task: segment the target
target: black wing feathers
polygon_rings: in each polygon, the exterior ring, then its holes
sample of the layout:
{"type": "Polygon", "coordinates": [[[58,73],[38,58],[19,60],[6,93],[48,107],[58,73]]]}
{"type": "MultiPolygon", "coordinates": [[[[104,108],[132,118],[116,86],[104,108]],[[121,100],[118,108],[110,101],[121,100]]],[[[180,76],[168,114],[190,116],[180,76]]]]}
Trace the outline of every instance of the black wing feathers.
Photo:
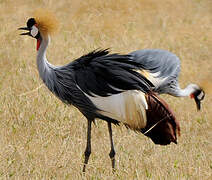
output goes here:
{"type": "Polygon", "coordinates": [[[99,51],[94,51],[76,60],[70,64],[74,70],[74,74],[77,85],[79,86],[81,90],[89,95],[94,96],[96,95],[101,96],[108,96],[112,94],[116,94],[121,92],[125,90],[140,90],[144,92],[148,92],[153,85],[150,81],[140,74],[135,71],[141,68],[139,63],[132,60],[130,55],[108,54],[109,52],[106,50],[101,50],[99,51]]]}

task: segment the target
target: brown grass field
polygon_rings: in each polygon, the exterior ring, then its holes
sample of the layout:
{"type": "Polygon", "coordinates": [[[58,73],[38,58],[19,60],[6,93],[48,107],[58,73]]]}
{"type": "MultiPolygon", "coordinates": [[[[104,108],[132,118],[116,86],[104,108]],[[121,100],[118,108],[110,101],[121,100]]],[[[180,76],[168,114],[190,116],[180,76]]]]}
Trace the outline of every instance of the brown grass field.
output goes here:
{"type": "Polygon", "coordinates": [[[212,89],[212,0],[85,0],[60,1],[54,0],[32,0],[24,1],[0,0],[0,145],[0,179],[126,179],[176,179],[207,180],[212,179],[212,89]],[[76,108],[64,105],[48,91],[39,78],[36,65],[36,42],[32,38],[19,36],[18,28],[24,26],[28,18],[33,16],[33,11],[44,6],[55,13],[60,23],[60,31],[52,37],[52,42],[48,50],[48,58],[51,63],[57,65],[63,65],[84,54],[97,48],[111,48],[111,52],[127,53],[137,49],[154,48],[166,49],[178,55],[181,59],[181,66],[180,83],[183,88],[190,82],[201,84],[205,89],[206,97],[203,102],[201,112],[197,112],[195,102],[189,98],[177,98],[166,95],[162,96],[174,111],[181,126],[181,135],[178,140],[178,145],[173,144],[165,146],[154,145],[152,141],[143,135],[127,129],[123,126],[113,126],[114,141],[116,150],[117,170],[113,175],[111,168],[111,163],[108,155],[110,148],[107,125],[104,121],[98,120],[96,125],[92,129],[92,152],[86,174],[81,173],[83,163],[86,140],[86,130],[87,124],[86,120],[76,108]]]}

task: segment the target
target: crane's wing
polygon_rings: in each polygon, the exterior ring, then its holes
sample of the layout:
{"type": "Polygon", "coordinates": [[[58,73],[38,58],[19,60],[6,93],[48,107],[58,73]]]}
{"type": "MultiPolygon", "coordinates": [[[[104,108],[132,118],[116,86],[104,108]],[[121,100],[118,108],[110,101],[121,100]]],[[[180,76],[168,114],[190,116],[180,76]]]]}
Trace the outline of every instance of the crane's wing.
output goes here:
{"type": "Polygon", "coordinates": [[[155,49],[147,49],[143,50],[140,50],[130,53],[132,60],[135,61],[140,64],[141,67],[140,72],[142,74],[149,80],[153,83],[156,88],[156,91],[161,91],[165,90],[166,86],[172,81],[172,84],[174,84],[178,85],[178,77],[180,70],[180,61],[178,57],[174,54],[170,52],[165,50],[155,49]]]}
{"type": "Polygon", "coordinates": [[[113,94],[117,94],[127,90],[139,90],[145,93],[149,91],[153,86],[151,82],[141,74],[136,71],[140,68],[140,64],[135,61],[131,59],[129,55],[109,54],[108,50],[102,50],[100,51],[94,51],[76,60],[70,64],[74,70],[74,75],[76,83],[82,91],[90,96],[100,96],[104,97],[109,96],[113,94]]]}
{"type": "Polygon", "coordinates": [[[50,89],[64,102],[76,106],[87,118],[99,118],[116,123],[121,122],[129,126],[134,129],[144,127],[146,123],[146,118],[145,109],[147,109],[147,103],[145,98],[145,94],[150,91],[153,86],[152,83],[137,71],[141,66],[136,62],[131,60],[129,55],[110,54],[106,49],[101,51],[94,51],[72,62],[65,66],[55,68],[52,74],[54,81],[54,86],[50,89]]]}

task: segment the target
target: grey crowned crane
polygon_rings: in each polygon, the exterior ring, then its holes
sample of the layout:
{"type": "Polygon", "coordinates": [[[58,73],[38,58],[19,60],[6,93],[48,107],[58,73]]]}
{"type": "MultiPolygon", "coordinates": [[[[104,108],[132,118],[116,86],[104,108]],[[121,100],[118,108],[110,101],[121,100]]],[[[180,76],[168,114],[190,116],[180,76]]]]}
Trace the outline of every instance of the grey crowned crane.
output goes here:
{"type": "Polygon", "coordinates": [[[153,91],[159,94],[169,94],[173,96],[180,97],[182,97],[189,96],[195,100],[197,106],[197,110],[200,110],[201,106],[201,101],[204,99],[205,93],[201,87],[196,84],[189,84],[185,89],[181,89],[178,82],[178,78],[180,71],[180,59],[174,54],[170,52],[165,50],[155,49],[147,49],[143,50],[140,50],[130,53],[132,59],[141,65],[143,69],[139,70],[141,74],[145,76],[155,87],[153,91]]]}
{"type": "Polygon", "coordinates": [[[27,22],[27,27],[18,29],[28,31],[20,34],[23,35],[29,35],[37,40],[37,67],[41,78],[50,91],[66,104],[71,104],[78,108],[81,113],[87,118],[88,125],[87,132],[87,143],[84,155],[85,155],[83,170],[84,173],[91,153],[91,126],[96,118],[106,121],[108,125],[111,149],[109,155],[111,159],[113,170],[115,167],[115,151],[113,143],[111,123],[116,124],[122,123],[128,128],[142,133],[152,139],[155,144],[167,145],[172,142],[177,143],[177,133],[180,134],[180,127],[173,113],[165,102],[152,92],[153,84],[143,75],[139,71],[144,68],[142,64],[134,60],[133,55],[127,55],[111,54],[106,50],[94,51],[75,60],[64,66],[54,66],[47,61],[46,54],[46,50],[50,41],[50,34],[54,25],[54,18],[48,17],[48,19],[45,14],[44,17],[40,16],[34,18],[30,18],[27,22]]]}

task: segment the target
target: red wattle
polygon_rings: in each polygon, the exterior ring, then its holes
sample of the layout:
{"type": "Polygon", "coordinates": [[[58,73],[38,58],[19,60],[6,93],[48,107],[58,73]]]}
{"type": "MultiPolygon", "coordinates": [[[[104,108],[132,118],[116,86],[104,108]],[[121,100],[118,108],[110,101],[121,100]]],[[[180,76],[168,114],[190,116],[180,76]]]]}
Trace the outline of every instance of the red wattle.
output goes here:
{"type": "Polygon", "coordinates": [[[36,48],[38,52],[40,46],[41,40],[39,39],[37,39],[37,48],[36,48]]]}
{"type": "Polygon", "coordinates": [[[190,98],[194,98],[194,94],[190,94],[190,98]]]}

